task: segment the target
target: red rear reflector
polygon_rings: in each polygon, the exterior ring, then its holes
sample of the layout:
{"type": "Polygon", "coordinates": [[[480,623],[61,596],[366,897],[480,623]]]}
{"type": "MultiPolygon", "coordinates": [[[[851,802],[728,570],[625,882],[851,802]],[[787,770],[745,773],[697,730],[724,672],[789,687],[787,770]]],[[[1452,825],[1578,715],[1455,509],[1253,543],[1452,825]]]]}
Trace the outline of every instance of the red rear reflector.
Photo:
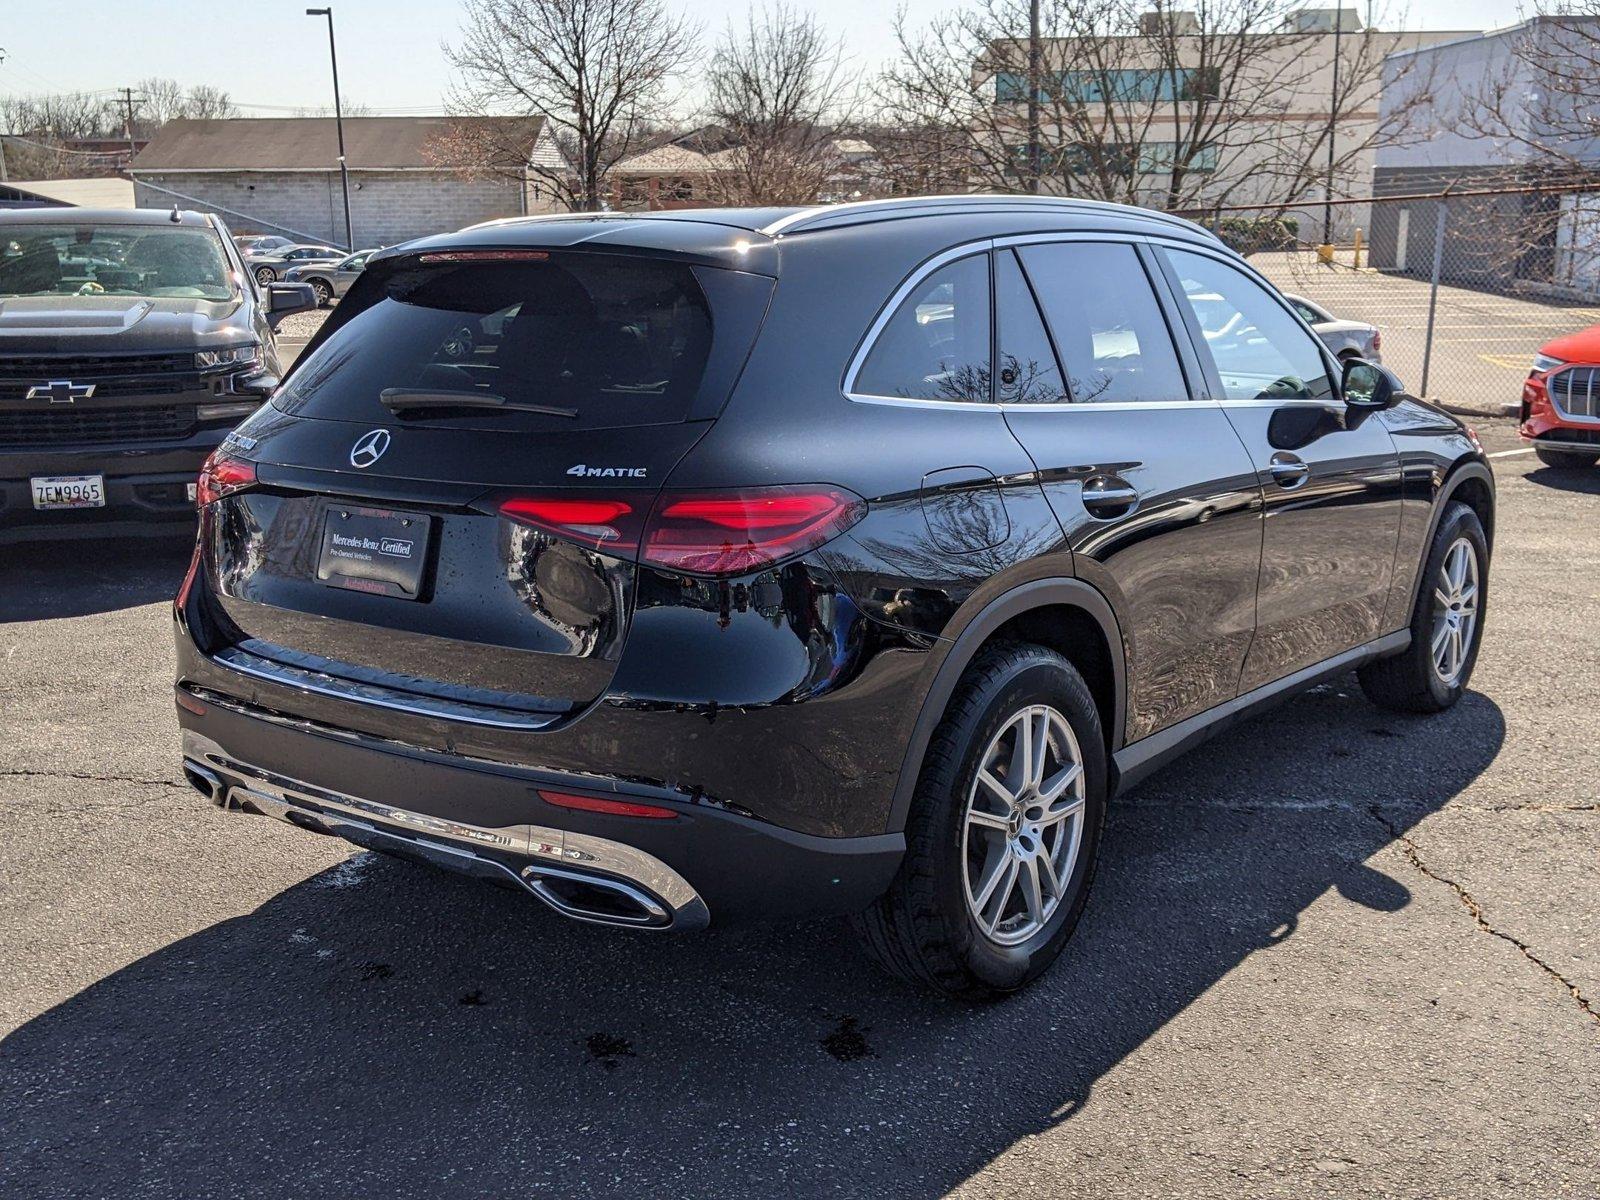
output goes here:
{"type": "Polygon", "coordinates": [[[651,819],[674,819],[678,814],[670,809],[656,806],[540,789],[537,793],[550,804],[563,808],[604,814],[651,819]]]}
{"type": "Polygon", "coordinates": [[[189,712],[196,715],[206,715],[207,709],[204,704],[179,690],[175,695],[177,705],[189,712]]]}
{"type": "Polygon", "coordinates": [[[197,482],[196,497],[197,507],[202,508],[228,495],[252,486],[257,482],[257,476],[255,464],[246,460],[229,456],[220,447],[208,457],[202,468],[197,482]]]}
{"type": "Polygon", "coordinates": [[[549,252],[529,250],[464,250],[425,253],[419,256],[419,261],[424,264],[445,263],[471,263],[494,262],[537,261],[548,260],[549,252]]]}

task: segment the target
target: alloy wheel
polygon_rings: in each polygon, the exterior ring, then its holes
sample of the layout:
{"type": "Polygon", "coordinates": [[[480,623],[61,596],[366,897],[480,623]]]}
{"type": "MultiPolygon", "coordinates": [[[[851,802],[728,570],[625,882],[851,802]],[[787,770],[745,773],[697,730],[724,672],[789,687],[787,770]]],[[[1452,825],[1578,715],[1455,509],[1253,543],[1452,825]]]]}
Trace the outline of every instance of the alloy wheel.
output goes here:
{"type": "Polygon", "coordinates": [[[1460,677],[1470,654],[1478,614],[1479,570],[1475,545],[1468,539],[1462,536],[1452,543],[1444,556],[1434,591],[1434,614],[1430,649],[1434,669],[1441,681],[1452,687],[1460,677]]]}
{"type": "Polygon", "coordinates": [[[1051,920],[1065,895],[1082,843],[1085,807],[1085,778],[1079,745],[1063,713],[1047,705],[1034,705],[1018,712],[995,734],[984,751],[965,808],[962,837],[963,881],[968,908],[983,935],[998,945],[1016,945],[1034,936],[1051,920]]]}

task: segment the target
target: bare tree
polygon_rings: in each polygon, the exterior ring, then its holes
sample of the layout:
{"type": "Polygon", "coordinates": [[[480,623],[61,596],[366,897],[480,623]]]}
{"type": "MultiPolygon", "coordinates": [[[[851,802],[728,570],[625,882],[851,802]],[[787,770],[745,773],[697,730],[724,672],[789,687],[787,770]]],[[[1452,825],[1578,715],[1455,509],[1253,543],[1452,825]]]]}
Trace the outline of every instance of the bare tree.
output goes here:
{"type": "MultiPolygon", "coordinates": [[[[444,50],[459,77],[450,97],[451,112],[464,116],[503,112],[542,117],[561,151],[558,161],[529,163],[529,173],[564,205],[576,210],[598,210],[605,199],[607,176],[617,161],[637,149],[650,123],[673,101],[672,86],[691,58],[698,36],[697,26],[670,13],[662,0],[466,0],[461,42],[444,50]]],[[[491,169],[466,157],[475,147],[473,138],[445,139],[441,150],[459,155],[454,164],[467,171],[491,169]]]]}
{"type": "Polygon", "coordinates": [[[239,110],[226,91],[209,85],[197,85],[186,89],[178,80],[162,77],[149,77],[135,85],[135,131],[139,136],[148,137],[168,121],[181,118],[200,119],[230,118],[239,116],[239,110]]]}
{"type": "Polygon", "coordinates": [[[729,23],[712,56],[706,78],[709,115],[731,146],[714,159],[719,168],[708,175],[710,190],[721,203],[759,205],[814,203],[845,175],[846,163],[838,148],[839,134],[854,120],[858,76],[848,69],[841,41],[831,39],[813,15],[801,13],[779,1],[766,8],[750,11],[743,26],[729,23]]]}
{"type": "Polygon", "coordinates": [[[1395,46],[1395,35],[1366,30],[1342,35],[1338,88],[1334,90],[1325,53],[1328,33],[1300,31],[1297,0],[1198,0],[1192,9],[1174,10],[1169,0],[1040,0],[1042,51],[1037,68],[1029,62],[1029,0],[976,0],[968,7],[916,30],[902,9],[895,23],[899,55],[876,84],[880,120],[898,128],[921,131],[906,159],[885,158],[891,178],[948,177],[964,164],[970,189],[1032,190],[1032,170],[1040,171],[1039,190],[1175,208],[1263,199],[1291,207],[1330,186],[1342,191],[1378,143],[1401,136],[1404,114],[1373,120],[1385,57],[1395,46]],[[1029,96],[1038,104],[1037,153],[1030,153],[1029,96]],[[1330,130],[1336,141],[1331,171],[1327,158],[1330,130]],[[1328,114],[1309,121],[1301,114],[1308,108],[1328,114]]]}

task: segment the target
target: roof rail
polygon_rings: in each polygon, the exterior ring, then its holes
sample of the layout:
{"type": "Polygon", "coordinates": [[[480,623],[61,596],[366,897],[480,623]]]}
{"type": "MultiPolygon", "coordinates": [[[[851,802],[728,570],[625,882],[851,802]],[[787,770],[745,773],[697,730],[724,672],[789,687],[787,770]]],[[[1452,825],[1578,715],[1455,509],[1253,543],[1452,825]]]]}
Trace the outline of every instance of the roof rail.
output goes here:
{"type": "Polygon", "coordinates": [[[1191,229],[1205,230],[1191,221],[1155,210],[1091,199],[1051,196],[974,193],[876,199],[810,207],[788,215],[762,228],[760,232],[775,237],[798,232],[834,218],[859,214],[863,220],[892,219],[898,215],[909,215],[919,209],[965,209],[989,207],[1037,207],[1065,211],[1110,210],[1191,229]]]}

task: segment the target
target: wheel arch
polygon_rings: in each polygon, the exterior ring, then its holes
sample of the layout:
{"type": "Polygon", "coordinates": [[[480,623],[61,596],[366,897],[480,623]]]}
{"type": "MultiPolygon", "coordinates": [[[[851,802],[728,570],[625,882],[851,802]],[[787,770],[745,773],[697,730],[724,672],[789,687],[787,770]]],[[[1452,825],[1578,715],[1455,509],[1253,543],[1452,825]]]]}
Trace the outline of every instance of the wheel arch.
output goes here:
{"type": "Polygon", "coordinates": [[[1056,578],[1030,581],[1003,594],[982,607],[949,643],[927,690],[904,757],[892,799],[889,831],[904,829],[928,744],[964,672],[986,645],[1016,640],[1043,645],[1062,654],[1083,674],[1099,706],[1110,770],[1111,755],[1121,747],[1126,713],[1126,669],[1120,625],[1109,602],[1096,588],[1078,579],[1056,578]]]}
{"type": "Polygon", "coordinates": [[[1484,461],[1474,458],[1464,458],[1453,465],[1440,487],[1434,502],[1427,532],[1421,544],[1421,557],[1416,570],[1411,604],[1406,611],[1408,621],[1425,582],[1423,568],[1446,509],[1452,500],[1464,503],[1477,515],[1484,530],[1486,542],[1492,557],[1495,529],[1495,488],[1492,472],[1484,461]]]}

